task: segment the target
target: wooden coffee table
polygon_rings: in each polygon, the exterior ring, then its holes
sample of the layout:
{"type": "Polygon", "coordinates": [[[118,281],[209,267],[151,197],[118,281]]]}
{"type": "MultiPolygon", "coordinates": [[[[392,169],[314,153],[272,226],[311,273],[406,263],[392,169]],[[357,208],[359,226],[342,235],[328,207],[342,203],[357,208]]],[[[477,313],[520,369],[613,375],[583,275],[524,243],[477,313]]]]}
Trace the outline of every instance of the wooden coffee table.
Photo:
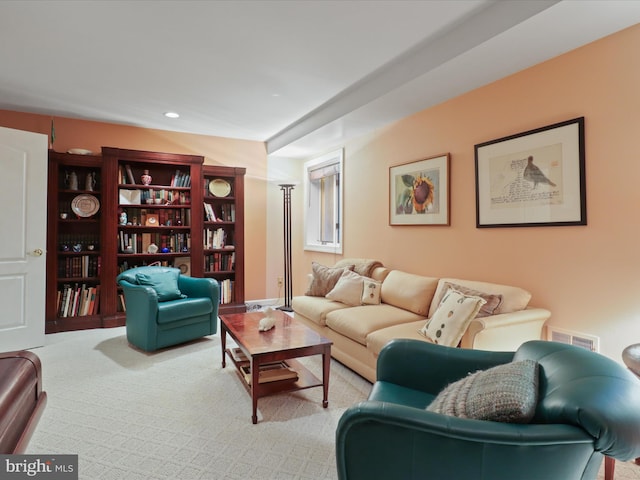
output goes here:
{"type": "Polygon", "coordinates": [[[252,423],[257,424],[257,402],[259,398],[284,392],[288,392],[323,386],[323,408],[328,407],[328,394],[330,366],[331,341],[280,311],[274,311],[276,322],[274,328],[262,333],[258,329],[259,322],[266,315],[262,312],[229,314],[220,316],[222,356],[222,367],[226,368],[226,355],[233,362],[242,381],[252,398],[252,423]],[[263,383],[259,381],[260,366],[284,360],[289,367],[297,372],[299,378],[263,383]],[[321,354],[323,358],[322,382],[294,358],[321,354]],[[238,360],[231,350],[226,348],[226,336],[228,332],[246,357],[246,361],[238,360]],[[241,369],[250,366],[251,380],[247,381],[241,369]]]}

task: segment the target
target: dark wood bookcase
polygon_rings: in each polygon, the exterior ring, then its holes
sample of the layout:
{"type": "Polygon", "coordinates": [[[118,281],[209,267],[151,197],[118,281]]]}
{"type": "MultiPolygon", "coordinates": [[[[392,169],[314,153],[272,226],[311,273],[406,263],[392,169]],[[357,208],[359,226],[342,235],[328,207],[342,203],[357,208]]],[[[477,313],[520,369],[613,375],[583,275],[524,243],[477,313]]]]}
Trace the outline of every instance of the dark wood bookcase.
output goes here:
{"type": "Polygon", "coordinates": [[[103,263],[108,257],[105,250],[103,217],[105,209],[104,180],[104,168],[101,156],[68,154],[50,151],[48,169],[47,244],[46,312],[46,333],[101,327],[105,326],[102,319],[103,307],[102,294],[103,278],[103,263]]]}
{"type": "Polygon", "coordinates": [[[186,274],[196,277],[211,277],[219,281],[225,294],[220,314],[245,311],[244,292],[244,168],[205,166],[203,156],[165,153],[102,147],[102,155],[78,155],[49,151],[46,316],[46,333],[124,325],[126,307],[115,277],[124,269],[142,265],[158,264],[179,267],[186,274]],[[217,232],[224,244],[206,244],[208,232],[217,232]],[[216,221],[206,219],[207,210],[216,214],[216,221]],[[143,174],[151,177],[150,184],[143,183],[143,174]]]}
{"type": "Polygon", "coordinates": [[[190,276],[202,276],[202,226],[203,221],[201,180],[204,157],[200,156],[164,153],[103,147],[102,154],[105,165],[105,180],[109,187],[105,191],[106,208],[105,237],[105,247],[108,256],[103,268],[104,280],[110,284],[104,293],[104,300],[110,308],[103,313],[109,323],[123,323],[126,315],[123,295],[116,283],[116,277],[123,270],[138,266],[156,264],[171,266],[190,264],[190,276]],[[151,184],[143,184],[142,177],[145,172],[151,176],[151,184]]]}
{"type": "Polygon", "coordinates": [[[245,168],[204,165],[202,186],[204,222],[203,235],[204,262],[201,262],[204,276],[214,278],[219,282],[221,295],[220,314],[246,312],[244,293],[244,184],[245,168]]]}

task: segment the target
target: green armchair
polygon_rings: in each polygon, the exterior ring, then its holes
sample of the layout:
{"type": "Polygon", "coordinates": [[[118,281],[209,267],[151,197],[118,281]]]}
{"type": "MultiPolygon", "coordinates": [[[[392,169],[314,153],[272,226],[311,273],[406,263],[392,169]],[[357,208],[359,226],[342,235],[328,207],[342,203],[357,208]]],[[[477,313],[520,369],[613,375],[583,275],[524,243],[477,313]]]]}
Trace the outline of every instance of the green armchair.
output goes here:
{"type": "Polygon", "coordinates": [[[179,269],[153,266],[144,266],[127,270],[118,275],[117,281],[124,291],[126,310],[126,332],[129,343],[142,350],[149,352],[216,333],[219,302],[219,283],[212,278],[194,278],[181,275],[179,269]]]}
{"type": "Polygon", "coordinates": [[[382,349],[377,362],[377,378],[368,400],[351,407],[341,416],[336,433],[336,454],[338,478],[342,480],[411,479],[448,480],[576,480],[596,479],[604,455],[627,461],[640,455],[640,381],[621,365],[599,354],[576,347],[553,342],[533,341],[525,343],[515,352],[490,352],[445,347],[414,340],[393,340],[382,349]],[[538,391],[533,420],[528,424],[505,423],[443,415],[425,409],[445,387],[475,371],[519,360],[534,360],[538,362],[538,391]]]}

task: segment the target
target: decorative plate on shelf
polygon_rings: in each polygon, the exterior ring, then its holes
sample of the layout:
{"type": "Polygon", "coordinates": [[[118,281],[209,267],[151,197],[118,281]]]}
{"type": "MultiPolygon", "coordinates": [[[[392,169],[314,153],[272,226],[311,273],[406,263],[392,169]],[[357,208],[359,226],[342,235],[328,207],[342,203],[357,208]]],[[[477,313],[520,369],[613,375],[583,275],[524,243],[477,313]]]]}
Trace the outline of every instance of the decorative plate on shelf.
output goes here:
{"type": "Polygon", "coordinates": [[[71,206],[73,212],[80,217],[90,217],[97,213],[100,207],[100,202],[95,196],[87,194],[77,195],[72,201],[71,206]]]}
{"type": "Polygon", "coordinates": [[[217,197],[227,197],[231,192],[231,185],[226,181],[222,179],[212,179],[209,184],[209,190],[211,194],[217,197]]]}

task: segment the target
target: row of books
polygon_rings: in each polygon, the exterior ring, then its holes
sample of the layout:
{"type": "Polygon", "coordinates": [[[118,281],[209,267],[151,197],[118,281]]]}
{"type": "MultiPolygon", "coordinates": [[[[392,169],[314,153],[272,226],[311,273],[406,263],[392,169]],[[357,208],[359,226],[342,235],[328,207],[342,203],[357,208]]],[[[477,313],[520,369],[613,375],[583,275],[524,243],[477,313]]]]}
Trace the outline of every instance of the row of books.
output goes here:
{"type": "Polygon", "coordinates": [[[224,248],[227,244],[227,235],[226,231],[222,228],[214,229],[207,229],[209,228],[203,230],[203,245],[205,249],[220,249],[224,248]]]}
{"type": "Polygon", "coordinates": [[[58,277],[64,279],[64,278],[89,277],[96,277],[100,275],[101,262],[101,258],[97,256],[82,255],[73,257],[60,258],[58,264],[58,277]]]}
{"type": "Polygon", "coordinates": [[[172,177],[171,182],[171,186],[178,187],[191,187],[191,177],[189,172],[183,172],[178,169],[172,177]]]}
{"type": "MultiPolygon", "coordinates": [[[[137,183],[130,165],[127,164],[119,166],[118,175],[118,184],[123,185],[132,184],[130,185],[143,184],[141,183],[137,183]]],[[[170,185],[172,187],[191,187],[191,177],[189,172],[183,172],[179,169],[172,175],[170,185]]]]}
{"type": "Polygon", "coordinates": [[[86,284],[78,285],[77,283],[73,285],[68,284],[64,284],[61,290],[57,291],[57,311],[59,317],[71,317],[93,315],[98,313],[99,307],[100,285],[94,286],[87,286],[86,284]]]}
{"type": "Polygon", "coordinates": [[[211,222],[235,222],[235,204],[223,204],[215,207],[211,204],[207,202],[204,202],[204,206],[205,220],[211,222]]]}
{"type": "Polygon", "coordinates": [[[234,303],[234,287],[235,281],[230,279],[226,279],[219,282],[220,288],[220,304],[227,304],[234,303]]]}
{"type": "Polygon", "coordinates": [[[189,208],[171,209],[155,209],[128,207],[123,209],[127,216],[127,221],[129,222],[134,226],[144,226],[147,222],[148,215],[153,215],[157,216],[157,222],[158,226],[191,226],[191,211],[189,208]]]}
{"type": "Polygon", "coordinates": [[[205,255],[205,272],[233,271],[235,267],[235,252],[225,253],[219,252],[209,255],[205,255]]]}
{"type": "Polygon", "coordinates": [[[157,247],[157,253],[161,253],[163,248],[168,248],[171,253],[182,252],[187,252],[191,250],[191,233],[170,233],[165,234],[155,233],[128,233],[122,230],[119,233],[119,249],[120,253],[134,254],[149,253],[156,253],[149,250],[149,246],[153,244],[157,247]]]}

